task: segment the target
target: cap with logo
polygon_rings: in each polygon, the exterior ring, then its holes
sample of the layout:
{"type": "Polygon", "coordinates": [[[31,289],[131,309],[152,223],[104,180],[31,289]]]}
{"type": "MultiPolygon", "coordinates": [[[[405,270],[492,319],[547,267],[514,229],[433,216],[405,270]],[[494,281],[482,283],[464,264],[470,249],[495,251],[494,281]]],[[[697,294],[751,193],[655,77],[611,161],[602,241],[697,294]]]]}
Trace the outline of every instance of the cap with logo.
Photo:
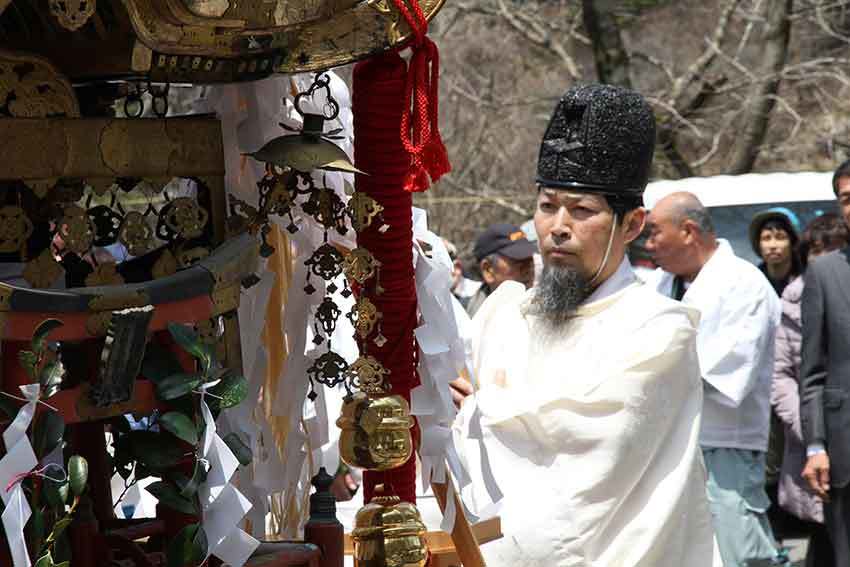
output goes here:
{"type": "Polygon", "coordinates": [[[520,227],[512,224],[500,223],[488,227],[478,238],[474,247],[475,258],[480,261],[490,254],[497,253],[510,259],[521,260],[532,258],[537,249],[535,245],[529,241],[520,227]]]}
{"type": "Polygon", "coordinates": [[[641,204],[643,192],[649,179],[655,143],[655,119],[651,108],[639,93],[626,88],[609,85],[591,84],[571,88],[563,95],[555,109],[542,141],[538,158],[537,181],[539,186],[567,189],[603,194],[610,198],[641,204]]]}

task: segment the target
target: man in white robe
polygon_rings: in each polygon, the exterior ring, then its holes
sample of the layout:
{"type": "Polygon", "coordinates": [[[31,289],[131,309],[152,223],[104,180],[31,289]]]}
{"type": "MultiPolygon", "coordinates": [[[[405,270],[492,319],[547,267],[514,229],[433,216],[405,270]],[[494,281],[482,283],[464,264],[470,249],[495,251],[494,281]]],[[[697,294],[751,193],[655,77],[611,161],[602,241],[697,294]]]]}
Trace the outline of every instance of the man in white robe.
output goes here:
{"type": "Polygon", "coordinates": [[[765,454],[768,444],[770,416],[770,387],[773,373],[775,336],[781,315],[781,305],[770,283],[758,268],[735,255],[728,241],[716,238],[709,213],[693,194],[682,192],[666,196],[654,206],[648,220],[650,231],[646,246],[660,268],[649,283],[662,293],[700,311],[697,348],[704,390],[704,399],[700,441],[709,477],[707,486],[718,543],[725,567],[753,567],[784,564],[785,558],[778,550],[766,513],[770,503],[765,490],[765,454]]]}
{"type": "Polygon", "coordinates": [[[504,284],[489,297],[474,321],[479,327],[475,341],[476,393],[464,401],[455,432],[467,440],[466,457],[475,465],[483,453],[504,496],[499,507],[504,537],[481,548],[489,566],[558,567],[708,567],[717,564],[698,440],[702,395],[696,351],[696,313],[637,282],[626,256],[626,245],[641,233],[646,213],[640,206],[651,163],[654,140],[654,116],[638,93],[612,86],[591,85],[572,89],[561,99],[545,135],[538,164],[538,201],[534,220],[545,267],[537,286],[527,291],[519,284],[504,284]]]}

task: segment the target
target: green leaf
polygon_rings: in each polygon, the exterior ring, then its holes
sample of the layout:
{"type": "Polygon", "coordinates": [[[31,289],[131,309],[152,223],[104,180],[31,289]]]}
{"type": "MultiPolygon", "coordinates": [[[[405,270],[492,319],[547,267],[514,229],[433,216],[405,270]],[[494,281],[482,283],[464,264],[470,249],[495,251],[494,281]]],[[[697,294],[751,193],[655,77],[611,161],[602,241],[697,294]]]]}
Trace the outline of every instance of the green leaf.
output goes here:
{"type": "Polygon", "coordinates": [[[42,390],[41,399],[47,400],[59,392],[61,386],[57,385],[51,385],[42,390]]]}
{"type": "Polygon", "coordinates": [[[54,565],[54,567],[70,567],[70,561],[65,561],[54,565]]]}
{"type": "Polygon", "coordinates": [[[39,458],[43,458],[52,452],[63,440],[65,428],[65,423],[59,412],[48,411],[41,414],[37,420],[34,427],[33,440],[33,448],[36,454],[39,458]]]}
{"type": "Polygon", "coordinates": [[[198,444],[198,431],[194,422],[187,416],[179,412],[172,411],[162,415],[159,419],[159,425],[164,429],[180,439],[194,446],[198,444]]]}
{"type": "Polygon", "coordinates": [[[204,530],[200,528],[199,524],[191,524],[182,529],[168,545],[167,554],[167,567],[183,567],[188,564],[194,565],[200,563],[206,557],[207,543],[204,530]]]}
{"type": "Polygon", "coordinates": [[[201,340],[195,332],[190,328],[184,325],[175,323],[169,323],[168,329],[175,341],[187,352],[199,360],[208,362],[211,358],[212,352],[209,346],[201,340]]]}
{"type": "Polygon", "coordinates": [[[68,532],[63,532],[56,540],[53,546],[53,551],[54,561],[59,561],[66,565],[71,559],[71,551],[70,540],[68,532]]]}
{"type": "Polygon", "coordinates": [[[32,511],[31,517],[27,525],[29,532],[27,536],[27,541],[34,544],[34,549],[40,549],[45,537],[45,523],[44,514],[40,508],[36,507],[32,511]]]}
{"type": "Polygon", "coordinates": [[[180,491],[180,495],[185,498],[191,498],[197,493],[197,489],[204,479],[204,470],[199,461],[196,461],[192,478],[190,479],[182,475],[176,475],[172,478],[180,491]]]}
{"type": "Polygon", "coordinates": [[[145,489],[152,494],[163,505],[183,513],[191,515],[198,513],[198,509],[193,500],[181,496],[178,490],[172,484],[161,481],[150,484],[145,489]]]}
{"type": "Polygon", "coordinates": [[[60,483],[50,479],[45,479],[42,490],[47,503],[53,510],[64,510],[65,505],[67,502],[69,491],[69,484],[67,481],[60,483]]]}
{"type": "Polygon", "coordinates": [[[36,368],[38,362],[38,357],[34,352],[26,350],[22,350],[18,352],[19,362],[26,372],[30,379],[35,380],[36,368]]]}
{"type": "Polygon", "coordinates": [[[63,326],[62,322],[56,319],[48,319],[39,324],[39,325],[34,332],[32,339],[32,348],[35,353],[42,353],[46,347],[46,340],[49,333],[58,328],[63,326]]]}
{"type": "Polygon", "coordinates": [[[184,369],[180,364],[173,352],[157,343],[152,340],[147,346],[141,369],[141,375],[157,384],[161,381],[173,375],[183,373],[184,369]]]}
{"type": "Polygon", "coordinates": [[[250,464],[253,457],[251,448],[244,443],[235,432],[232,432],[223,438],[223,440],[231,450],[241,465],[246,466],[250,464]]]}
{"type": "Polygon", "coordinates": [[[50,386],[57,386],[61,384],[65,371],[65,370],[62,364],[59,360],[53,360],[46,364],[42,369],[39,375],[39,382],[43,388],[50,386]]]}
{"type": "Polygon", "coordinates": [[[206,400],[211,410],[218,411],[236,406],[244,400],[248,393],[248,381],[244,376],[237,374],[229,374],[218,384],[207,391],[211,394],[206,400]]]}
{"type": "Polygon", "coordinates": [[[80,496],[85,490],[88,477],[88,463],[84,457],[77,455],[73,455],[69,460],[68,470],[69,476],[70,489],[75,496],[80,496]]]}
{"type": "Polygon", "coordinates": [[[121,437],[126,437],[130,453],[137,462],[136,478],[141,478],[138,468],[140,464],[153,471],[160,471],[173,467],[182,461],[186,451],[174,438],[150,431],[133,431],[129,434],[121,437]]]}
{"type": "Polygon", "coordinates": [[[55,567],[52,558],[50,551],[48,551],[36,561],[34,567],[55,567]]]}
{"type": "Polygon", "coordinates": [[[199,386],[202,380],[201,376],[197,374],[185,374],[181,373],[168,377],[157,384],[157,396],[164,401],[172,400],[183,396],[191,392],[199,386]]]}
{"type": "Polygon", "coordinates": [[[52,533],[53,535],[53,539],[56,539],[74,520],[70,517],[67,516],[60,519],[54,524],[52,533]]]}

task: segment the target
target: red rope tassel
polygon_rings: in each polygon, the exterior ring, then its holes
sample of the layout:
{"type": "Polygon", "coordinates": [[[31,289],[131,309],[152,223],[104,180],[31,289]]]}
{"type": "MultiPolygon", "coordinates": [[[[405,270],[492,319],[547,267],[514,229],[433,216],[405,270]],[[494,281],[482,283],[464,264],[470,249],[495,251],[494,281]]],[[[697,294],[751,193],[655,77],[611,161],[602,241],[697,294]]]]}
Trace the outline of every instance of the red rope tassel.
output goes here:
{"type": "MultiPolygon", "coordinates": [[[[370,280],[362,290],[382,314],[381,329],[387,340],[383,347],[377,347],[370,336],[366,351],[380,361],[390,373],[387,378],[391,386],[391,393],[403,396],[410,403],[410,390],[420,383],[416,371],[414,330],[417,324],[417,303],[412,252],[412,194],[406,190],[405,183],[411,172],[411,159],[399,134],[402,128],[409,77],[405,62],[396,52],[388,52],[356,65],[353,74],[353,106],[355,145],[354,157],[358,168],[369,174],[356,176],[356,189],[374,199],[384,207],[383,220],[390,228],[384,233],[380,233],[378,221],[357,236],[358,246],[368,249],[381,264],[380,281],[384,293],[376,294],[376,281],[370,280]]],[[[382,483],[404,501],[415,503],[415,455],[405,464],[389,471],[364,473],[364,501],[370,502],[375,486],[382,483]]]]}
{"type": "Polygon", "coordinates": [[[416,0],[411,0],[413,14],[408,8],[404,0],[393,0],[394,4],[409,25],[413,32],[411,61],[406,80],[404,100],[407,101],[402,116],[400,131],[402,143],[411,160],[404,184],[404,190],[419,192],[425,190],[451,169],[446,150],[439,132],[438,119],[439,52],[435,44],[425,36],[428,23],[421,8],[416,0]]]}

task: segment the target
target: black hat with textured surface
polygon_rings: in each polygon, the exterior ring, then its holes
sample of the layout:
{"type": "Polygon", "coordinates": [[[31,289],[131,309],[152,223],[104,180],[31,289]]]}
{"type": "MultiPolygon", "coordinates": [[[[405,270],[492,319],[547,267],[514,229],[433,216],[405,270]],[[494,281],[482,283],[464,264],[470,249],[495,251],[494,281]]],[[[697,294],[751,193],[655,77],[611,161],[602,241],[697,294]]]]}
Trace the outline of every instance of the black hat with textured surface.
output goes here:
{"type": "Polygon", "coordinates": [[[609,85],[592,84],[570,88],[563,96],[555,109],[542,141],[538,158],[537,179],[538,186],[586,191],[639,202],[649,179],[655,143],[655,118],[651,108],[639,93],[625,88],[609,85]]]}

